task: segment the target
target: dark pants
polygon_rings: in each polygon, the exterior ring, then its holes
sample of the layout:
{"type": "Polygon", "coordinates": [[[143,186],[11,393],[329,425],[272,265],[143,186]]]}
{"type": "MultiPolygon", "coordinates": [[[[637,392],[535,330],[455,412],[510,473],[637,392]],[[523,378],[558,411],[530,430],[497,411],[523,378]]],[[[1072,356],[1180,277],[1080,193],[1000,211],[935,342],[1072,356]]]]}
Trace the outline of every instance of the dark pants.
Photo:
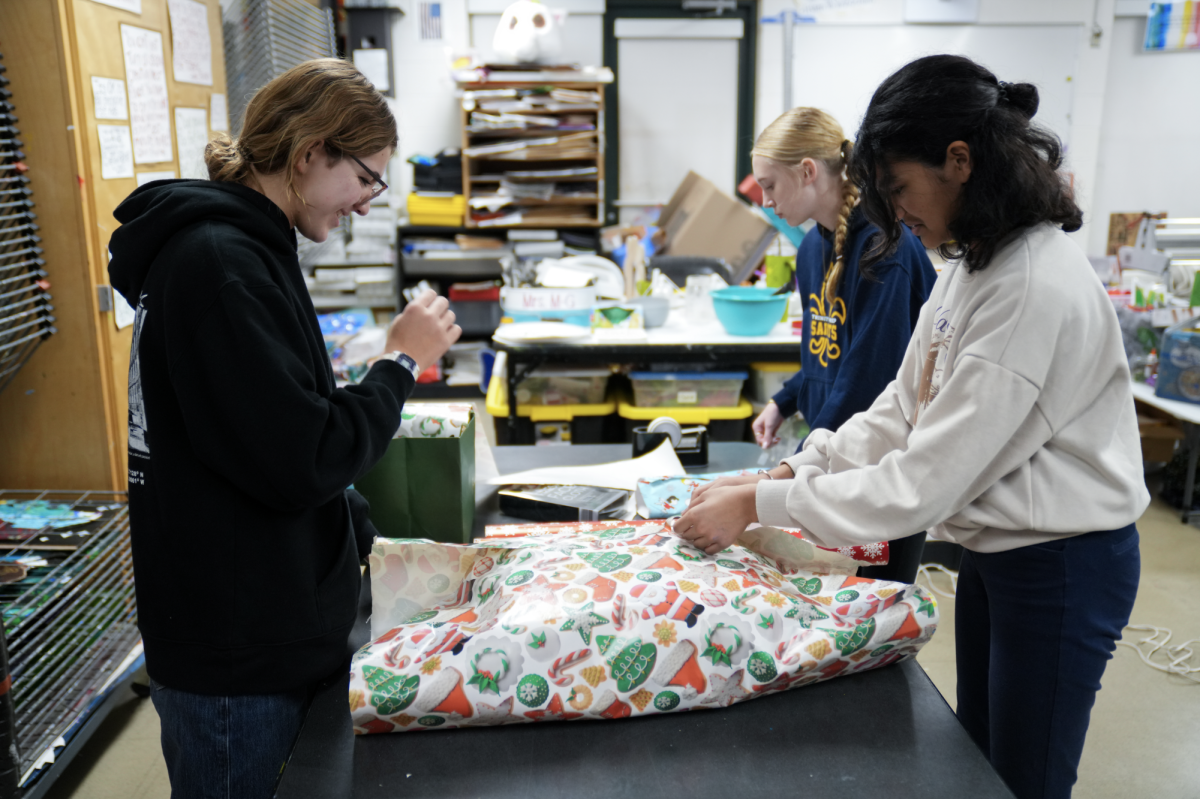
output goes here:
{"type": "Polygon", "coordinates": [[[1071,795],[1099,682],[1133,607],[1140,575],[1139,537],[1134,524],[1117,530],[1095,532],[993,554],[964,551],[957,587],[956,608],[957,713],[959,720],[1018,799],[1065,799],[1071,795]]]}
{"type": "Polygon", "coordinates": [[[280,773],[290,754],[307,713],[311,691],[304,689],[279,694],[240,696],[212,696],[193,694],[166,687],[151,680],[151,696],[161,723],[161,742],[170,781],[172,799],[268,799],[273,796],[280,773]]]}
{"type": "Polygon", "coordinates": [[[910,536],[889,541],[889,559],[887,564],[874,566],[860,567],[857,576],[871,579],[903,582],[911,584],[915,582],[924,549],[926,534],[923,532],[910,536]]]}

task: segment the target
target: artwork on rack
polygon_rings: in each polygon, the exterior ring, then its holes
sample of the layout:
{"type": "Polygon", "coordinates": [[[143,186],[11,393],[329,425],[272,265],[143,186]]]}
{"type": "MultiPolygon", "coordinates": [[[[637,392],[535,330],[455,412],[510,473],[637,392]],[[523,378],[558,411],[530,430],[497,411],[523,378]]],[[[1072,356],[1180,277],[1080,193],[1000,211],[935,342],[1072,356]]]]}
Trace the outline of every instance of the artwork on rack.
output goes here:
{"type": "Polygon", "coordinates": [[[172,36],[173,74],[176,82],[213,86],[211,39],[208,24],[208,11],[205,5],[195,0],[168,0],[172,36]]]}
{"type": "Polygon", "coordinates": [[[142,11],[142,0],[94,0],[92,1],[141,15],[142,11]]]}
{"type": "Polygon", "coordinates": [[[105,180],[128,178],[134,177],[133,151],[129,127],[124,125],[107,125],[101,124],[97,126],[101,165],[101,177],[105,180]]]}
{"type": "Polygon", "coordinates": [[[1160,3],[1150,3],[1143,49],[1147,51],[1187,50],[1200,50],[1200,8],[1197,3],[1190,0],[1186,2],[1160,3]]]}
{"type": "Polygon", "coordinates": [[[135,163],[161,163],[173,160],[169,108],[161,33],[129,25],[122,24],[121,28],[135,163]]]}
{"type": "Polygon", "coordinates": [[[179,153],[180,176],[184,179],[208,179],[208,172],[204,159],[204,152],[208,142],[207,111],[202,108],[184,108],[180,107],[175,109],[175,120],[177,144],[179,153]]]}
{"type": "Polygon", "coordinates": [[[124,80],[93,76],[91,80],[96,118],[106,120],[129,120],[124,80]]]}

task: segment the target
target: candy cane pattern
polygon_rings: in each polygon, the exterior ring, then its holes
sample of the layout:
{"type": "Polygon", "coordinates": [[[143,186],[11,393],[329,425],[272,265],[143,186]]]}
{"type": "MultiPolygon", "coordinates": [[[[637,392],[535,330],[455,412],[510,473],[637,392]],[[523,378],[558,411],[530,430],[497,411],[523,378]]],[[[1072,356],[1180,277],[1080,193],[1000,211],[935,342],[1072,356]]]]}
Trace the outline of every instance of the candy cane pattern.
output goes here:
{"type": "Polygon", "coordinates": [[[613,607],[612,620],[614,625],[617,630],[624,630],[628,624],[630,620],[626,612],[626,599],[624,594],[618,594],[613,601],[613,607]]]}
{"type": "Polygon", "coordinates": [[[782,642],[778,645],[775,653],[775,657],[781,664],[786,666],[793,665],[801,659],[801,654],[797,652],[793,652],[791,656],[787,658],[787,651],[795,639],[792,639],[788,641],[782,642]]]}
{"type": "Polygon", "coordinates": [[[731,607],[744,615],[755,613],[754,607],[747,604],[750,600],[759,595],[760,591],[756,588],[748,592],[738,596],[731,602],[731,607]]]}
{"type": "Polygon", "coordinates": [[[590,648],[571,652],[553,661],[552,665],[547,674],[556,685],[566,687],[574,681],[574,675],[562,674],[565,670],[589,659],[592,654],[590,648]]]}

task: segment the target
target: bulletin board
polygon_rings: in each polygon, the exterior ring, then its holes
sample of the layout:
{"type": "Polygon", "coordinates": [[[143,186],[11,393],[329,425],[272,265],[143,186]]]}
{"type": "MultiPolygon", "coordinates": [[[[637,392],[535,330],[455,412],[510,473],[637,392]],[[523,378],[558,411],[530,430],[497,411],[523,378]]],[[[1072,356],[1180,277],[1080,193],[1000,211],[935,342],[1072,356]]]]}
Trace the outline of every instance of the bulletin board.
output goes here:
{"type": "MultiPolygon", "coordinates": [[[[212,94],[226,95],[220,2],[216,0],[140,0],[140,14],[93,0],[71,0],[76,76],[76,117],[83,125],[80,181],[85,188],[85,204],[90,204],[89,258],[97,287],[108,285],[108,242],[118,225],[112,212],[139,186],[139,178],[179,178],[182,170],[203,162],[203,148],[212,136],[212,94]],[[167,124],[166,141],[143,149],[143,162],[116,164],[117,179],[102,134],[109,138],[120,127],[133,145],[134,103],[129,87],[140,80],[126,71],[126,32],[121,28],[128,25],[143,42],[155,39],[144,31],[154,32],[161,39],[162,59],[161,81],[166,84],[167,124]],[[211,85],[184,82],[180,77],[196,79],[204,67],[195,42],[186,42],[188,27],[175,21],[180,16],[167,10],[203,11],[209,38],[211,85]],[[98,118],[93,77],[125,82],[126,120],[112,118],[115,91],[101,95],[103,118],[98,118]],[[203,112],[202,129],[183,138],[188,151],[180,152],[180,120],[203,112]],[[175,42],[188,49],[181,74],[176,74],[175,42]],[[146,150],[155,161],[144,160],[146,150]]],[[[127,468],[125,448],[128,425],[128,376],[133,335],[132,312],[114,293],[115,311],[102,313],[101,347],[112,369],[112,423],[120,448],[120,474],[127,468]]],[[[144,64],[136,67],[143,83],[151,82],[155,75],[144,64]]],[[[196,29],[196,18],[181,20],[196,29]]]]}

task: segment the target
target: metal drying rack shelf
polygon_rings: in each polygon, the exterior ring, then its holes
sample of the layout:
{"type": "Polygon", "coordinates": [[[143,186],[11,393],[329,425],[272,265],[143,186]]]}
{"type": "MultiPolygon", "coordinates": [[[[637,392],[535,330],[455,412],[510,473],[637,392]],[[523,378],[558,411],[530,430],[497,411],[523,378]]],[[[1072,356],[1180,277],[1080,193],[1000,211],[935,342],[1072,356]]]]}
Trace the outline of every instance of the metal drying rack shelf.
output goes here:
{"type": "Polygon", "coordinates": [[[46,561],[21,581],[0,585],[4,631],[6,635],[23,799],[42,796],[111,709],[129,696],[124,690],[144,663],[137,623],[126,494],[119,492],[0,490],[0,504],[41,500],[70,506],[72,510],[100,513],[98,519],[58,530],[48,526],[36,531],[0,527],[0,555],[37,557],[46,561]]]}
{"type": "Polygon", "coordinates": [[[29,178],[20,131],[2,53],[0,56],[0,392],[7,386],[44,340],[56,331],[41,247],[29,178]]]}

